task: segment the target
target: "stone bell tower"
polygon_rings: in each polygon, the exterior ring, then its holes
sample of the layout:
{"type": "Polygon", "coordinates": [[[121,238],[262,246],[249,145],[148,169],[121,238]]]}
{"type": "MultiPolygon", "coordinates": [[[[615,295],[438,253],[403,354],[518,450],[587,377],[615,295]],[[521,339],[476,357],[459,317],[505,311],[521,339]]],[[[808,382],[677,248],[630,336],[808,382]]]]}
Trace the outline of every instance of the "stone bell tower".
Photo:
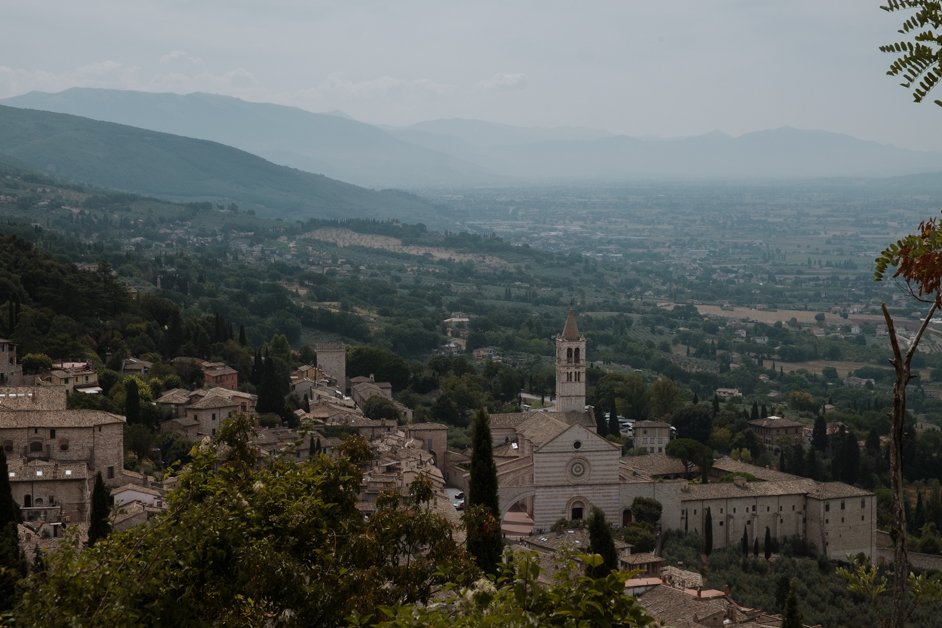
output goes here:
{"type": "Polygon", "coordinates": [[[571,411],[584,412],[586,403],[586,358],[585,354],[586,344],[584,337],[580,336],[577,325],[575,312],[571,307],[568,312],[566,321],[563,329],[556,339],[556,411],[562,412],[571,411]]]}

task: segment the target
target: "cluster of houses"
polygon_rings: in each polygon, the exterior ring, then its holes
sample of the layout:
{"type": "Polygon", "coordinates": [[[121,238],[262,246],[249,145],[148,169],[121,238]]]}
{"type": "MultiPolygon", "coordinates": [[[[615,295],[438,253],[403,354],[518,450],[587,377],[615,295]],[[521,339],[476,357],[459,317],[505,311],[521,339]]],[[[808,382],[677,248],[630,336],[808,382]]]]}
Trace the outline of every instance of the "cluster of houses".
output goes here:
{"type": "MultiPolygon", "coordinates": [[[[663,506],[660,528],[702,533],[712,528],[713,547],[721,548],[764,537],[767,529],[774,539],[802,538],[827,557],[843,559],[852,554],[874,555],[876,501],[873,493],[838,482],[820,482],[724,458],[714,462],[706,484],[686,480],[691,469],[663,453],[672,436],[671,425],[653,420],[634,423],[635,443],[652,453],[623,458],[620,446],[597,434],[593,408],[586,405],[586,340],[580,334],[572,310],[556,343],[556,405],[553,409],[491,415],[491,426],[502,513],[525,512],[535,533],[523,541],[527,547],[549,555],[562,543],[585,543],[570,532],[561,537],[548,532],[560,519],[577,520],[599,507],[615,526],[633,522],[632,504],[636,497],[654,498],[663,506]]],[[[113,490],[116,528],[133,526],[160,512],[164,505],[162,491],[146,477],[123,469],[123,417],[93,410],[65,410],[66,390],[97,382],[75,381],[82,371],[79,365],[60,365],[70,380],[33,386],[13,386],[22,382],[12,342],[0,340],[0,438],[8,459],[11,486],[27,520],[60,524],[87,519],[91,486],[97,472],[113,490]]],[[[367,418],[361,409],[376,395],[393,402],[391,386],[370,377],[347,378],[344,345],[318,345],[316,365],[306,365],[291,373],[291,394],[303,402],[296,415],[304,431],[279,426],[257,427],[252,439],[259,456],[290,455],[301,459],[317,452],[332,453],[345,435],[355,433],[367,438],[376,455],[366,470],[358,507],[366,516],[375,510],[379,495],[392,491],[407,499],[410,483],[421,474],[430,480],[437,495],[436,508],[455,520],[458,514],[445,496],[446,485],[468,491],[470,462],[467,454],[448,450],[446,425],[435,423],[412,423],[408,409],[399,405],[401,420],[367,418]]],[[[664,568],[658,556],[634,553],[622,547],[623,565],[642,572],[629,586],[653,614],[661,613],[669,623],[680,619],[665,609],[677,608],[696,620],[689,625],[764,625],[761,612],[739,607],[726,592],[706,591],[664,568]]],[[[223,420],[236,413],[255,414],[256,396],[238,390],[237,373],[225,365],[199,362],[208,387],[197,390],[166,390],[155,402],[165,415],[161,427],[195,440],[215,435],[223,420]]],[[[770,446],[806,439],[806,425],[779,417],[768,417],[750,422],[760,439],[770,446]]],[[[138,360],[126,362],[127,371],[146,374],[147,362],[138,360]]]]}

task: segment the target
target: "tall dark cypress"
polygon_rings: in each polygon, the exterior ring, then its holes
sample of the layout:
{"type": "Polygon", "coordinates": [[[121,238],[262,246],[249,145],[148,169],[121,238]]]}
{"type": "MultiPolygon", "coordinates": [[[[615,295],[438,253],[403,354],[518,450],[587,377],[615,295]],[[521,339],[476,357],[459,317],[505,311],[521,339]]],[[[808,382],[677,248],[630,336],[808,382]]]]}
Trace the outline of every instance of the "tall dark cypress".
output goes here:
{"type": "Polygon", "coordinates": [[[472,454],[470,466],[470,479],[468,495],[468,505],[484,505],[496,517],[500,517],[498,494],[498,486],[496,465],[493,458],[493,446],[488,415],[484,409],[480,409],[476,412],[472,425],[472,454]]]}
{"type": "Polygon", "coordinates": [[[481,408],[475,415],[472,425],[472,443],[473,449],[470,466],[470,479],[467,498],[469,504],[464,517],[467,530],[467,549],[481,569],[487,573],[494,574],[501,557],[502,546],[496,465],[493,459],[493,449],[488,414],[481,408]]]}
{"type": "Polygon", "coordinates": [[[90,546],[94,544],[109,534],[111,530],[110,517],[109,492],[102,479],[100,471],[96,475],[95,482],[91,498],[91,513],[88,534],[88,542],[90,546]]]}
{"type": "Polygon", "coordinates": [[[133,424],[140,423],[142,419],[141,412],[139,389],[137,382],[134,378],[129,378],[125,383],[125,407],[124,405],[125,416],[128,424],[133,424]]]}
{"type": "Polygon", "coordinates": [[[587,566],[587,575],[597,578],[606,576],[618,568],[618,555],[609,525],[602,510],[598,508],[594,508],[588,522],[588,526],[590,546],[590,552],[601,556],[603,561],[601,565],[595,567],[587,566]]]}

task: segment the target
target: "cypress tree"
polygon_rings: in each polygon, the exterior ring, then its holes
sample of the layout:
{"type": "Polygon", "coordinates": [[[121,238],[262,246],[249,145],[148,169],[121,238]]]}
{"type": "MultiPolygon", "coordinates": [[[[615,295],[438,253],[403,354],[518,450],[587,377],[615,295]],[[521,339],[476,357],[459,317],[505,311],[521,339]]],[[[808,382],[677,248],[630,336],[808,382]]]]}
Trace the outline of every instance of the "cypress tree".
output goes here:
{"type": "Polygon", "coordinates": [[[124,405],[125,416],[128,424],[133,424],[140,423],[142,419],[141,414],[141,409],[139,392],[139,388],[137,382],[134,378],[129,378],[125,383],[125,407],[124,405]]]}
{"type": "Polygon", "coordinates": [[[744,526],[743,534],[741,538],[741,550],[744,558],[748,556],[749,549],[748,544],[748,531],[746,526],[744,526]]]}
{"type": "Polygon", "coordinates": [[[771,558],[772,552],[772,540],[770,528],[768,526],[765,528],[764,549],[764,555],[767,561],[771,558]]]}
{"type": "Polygon", "coordinates": [[[245,330],[244,325],[240,324],[239,331],[239,336],[238,341],[240,346],[246,346],[247,344],[246,334],[245,330]]]}
{"type": "Polygon", "coordinates": [[[609,410],[608,433],[615,436],[620,436],[620,425],[618,421],[617,408],[616,400],[613,394],[609,396],[609,410]]]}
{"type": "Polygon", "coordinates": [[[25,556],[20,546],[17,525],[19,521],[19,510],[13,499],[9,479],[9,474],[5,454],[0,447],[0,611],[10,610],[16,601],[16,589],[15,585],[18,579],[27,575],[27,565],[25,556]]]}
{"type": "Polygon", "coordinates": [[[827,449],[828,443],[826,422],[823,416],[819,415],[815,420],[812,433],[812,442],[811,440],[812,449],[823,452],[827,449]]]}
{"type": "Polygon", "coordinates": [[[759,554],[759,548],[760,550],[758,536],[756,536],[754,540],[753,553],[755,558],[756,557],[757,558],[759,554]]]}
{"type": "Polygon", "coordinates": [[[93,545],[99,540],[107,536],[111,529],[111,525],[109,519],[110,512],[109,499],[109,493],[103,482],[100,472],[97,472],[94,486],[91,498],[91,513],[88,534],[88,542],[89,546],[93,545]]]}
{"type": "Polygon", "coordinates": [[[842,466],[840,480],[849,484],[854,484],[858,479],[860,463],[860,452],[857,438],[853,431],[848,431],[844,436],[842,447],[842,466]]]}
{"type": "Polygon", "coordinates": [[[607,522],[603,511],[598,508],[594,508],[588,522],[588,527],[591,553],[600,555],[603,560],[602,564],[596,567],[587,566],[587,575],[597,578],[604,577],[618,568],[618,559],[617,552],[610,528],[607,522]]]}
{"type": "Polygon", "coordinates": [[[796,589],[796,581],[793,579],[790,584],[787,600],[786,601],[782,624],[782,628],[802,628],[803,622],[802,616],[798,608],[796,589]]]}
{"type": "Polygon", "coordinates": [[[468,494],[468,505],[484,505],[496,517],[500,516],[498,496],[498,489],[496,465],[493,459],[493,446],[488,415],[484,409],[479,409],[475,415],[472,426],[472,453],[470,465],[470,480],[468,494]]]}
{"type": "Polygon", "coordinates": [[[704,554],[708,556],[712,553],[713,543],[713,523],[711,509],[708,507],[706,511],[704,527],[704,554]]]}
{"type": "Polygon", "coordinates": [[[464,517],[467,531],[467,549],[481,569],[487,573],[495,574],[502,550],[502,542],[496,465],[493,459],[493,445],[487,412],[482,408],[476,412],[472,425],[472,453],[470,465],[470,478],[467,498],[468,506],[464,517]]]}
{"type": "Polygon", "coordinates": [[[602,437],[605,437],[608,433],[608,422],[603,413],[599,411],[595,417],[597,430],[597,434],[602,437]]]}
{"type": "Polygon", "coordinates": [[[713,416],[715,417],[718,413],[720,409],[719,399],[717,394],[714,394],[712,405],[713,416]]]}
{"type": "Polygon", "coordinates": [[[753,420],[757,420],[759,417],[758,401],[754,401],[751,408],[750,419],[753,420]]]}

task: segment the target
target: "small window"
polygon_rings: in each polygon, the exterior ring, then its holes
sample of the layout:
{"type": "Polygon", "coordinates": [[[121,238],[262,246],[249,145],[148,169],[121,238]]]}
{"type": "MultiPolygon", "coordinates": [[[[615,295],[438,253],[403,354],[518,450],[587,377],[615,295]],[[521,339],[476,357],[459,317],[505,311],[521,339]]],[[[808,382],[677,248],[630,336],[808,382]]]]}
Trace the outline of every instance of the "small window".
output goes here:
{"type": "Polygon", "coordinates": [[[825,521],[827,525],[828,523],[829,525],[829,520],[827,517],[825,521]]]}
{"type": "Polygon", "coordinates": [[[30,453],[41,453],[43,450],[43,446],[42,442],[36,441],[32,441],[29,446],[30,453]]]}
{"type": "Polygon", "coordinates": [[[828,503],[826,503],[825,506],[825,511],[828,512],[829,512],[830,508],[830,504],[828,503]]]}
{"type": "Polygon", "coordinates": [[[573,443],[573,448],[576,449],[580,449],[582,445],[581,441],[577,440],[573,443]]]}
{"type": "Polygon", "coordinates": [[[866,506],[866,501],[865,499],[861,499],[861,507],[863,510],[866,506]]]}
{"type": "Polygon", "coordinates": [[[51,439],[55,439],[56,435],[56,430],[54,429],[50,429],[50,433],[49,438],[51,439]]]}
{"type": "Polygon", "coordinates": [[[723,508],[720,508],[720,514],[723,514],[724,510],[723,508]]]}
{"type": "Polygon", "coordinates": [[[756,512],[756,506],[754,503],[752,506],[752,512],[756,512]]]}
{"type": "Polygon", "coordinates": [[[733,509],[733,514],[736,514],[737,510],[737,509],[735,506],[733,509]]]}
{"type": "Polygon", "coordinates": [[[107,467],[107,477],[112,480],[115,476],[115,470],[114,466],[111,466],[107,467]]]}
{"type": "Polygon", "coordinates": [[[767,506],[767,512],[770,512],[770,506],[767,506]]]}
{"type": "Polygon", "coordinates": [[[842,500],[840,506],[841,510],[844,510],[845,508],[845,502],[843,501],[842,500]]]}
{"type": "Polygon", "coordinates": [[[720,520],[719,522],[719,526],[722,527],[724,526],[724,521],[720,520]]]}
{"type": "Polygon", "coordinates": [[[795,510],[795,506],[793,503],[792,508],[793,513],[795,510]]]}

